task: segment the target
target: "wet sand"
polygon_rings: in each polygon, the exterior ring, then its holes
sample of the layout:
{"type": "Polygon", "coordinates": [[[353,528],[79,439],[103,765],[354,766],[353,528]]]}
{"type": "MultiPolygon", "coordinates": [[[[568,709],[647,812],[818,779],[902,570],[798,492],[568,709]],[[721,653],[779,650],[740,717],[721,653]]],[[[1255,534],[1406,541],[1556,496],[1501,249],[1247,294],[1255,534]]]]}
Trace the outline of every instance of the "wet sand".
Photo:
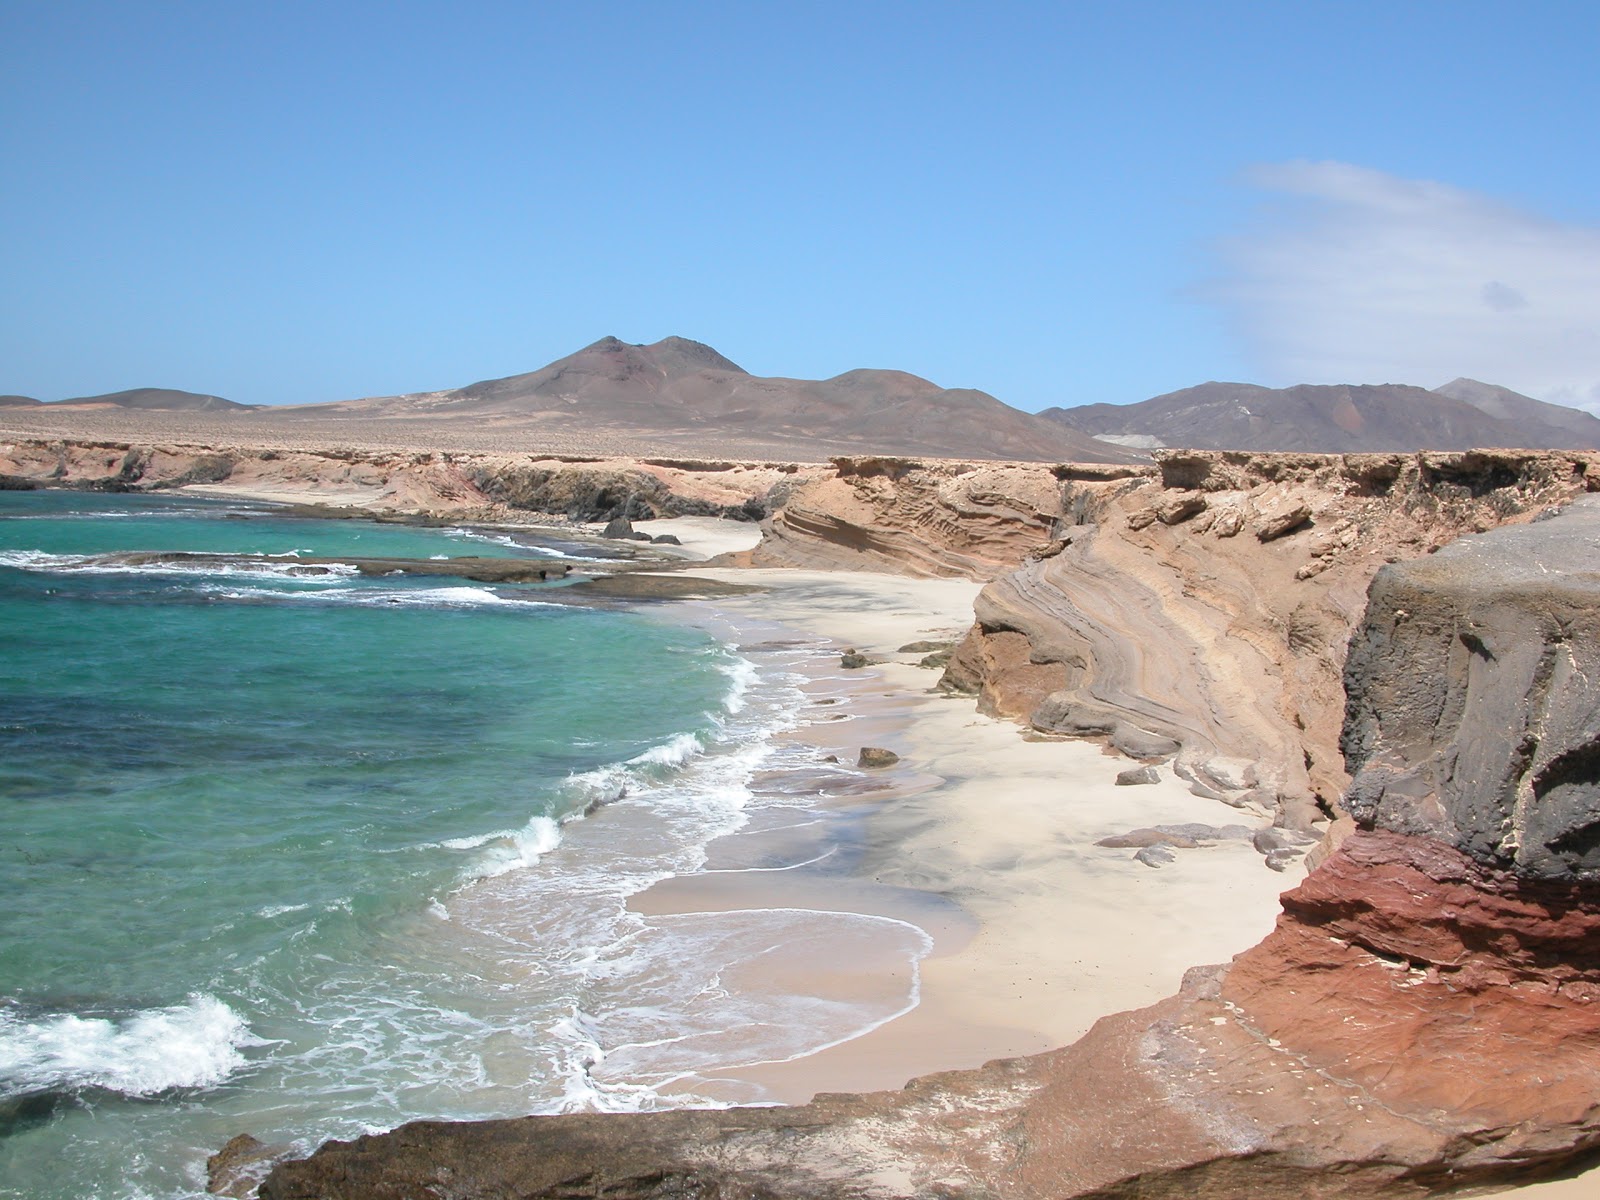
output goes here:
{"type": "MultiPolygon", "coordinates": [[[[762,584],[763,595],[716,602],[734,620],[758,616],[885,660],[881,665],[831,673],[812,684],[819,719],[795,733],[851,764],[862,746],[881,746],[902,756],[894,768],[862,774],[881,781],[885,791],[825,801],[836,809],[861,809],[853,838],[830,846],[797,837],[786,846],[769,831],[744,831],[712,844],[711,873],[665,880],[633,899],[635,910],[652,914],[792,908],[864,912],[922,925],[934,940],[917,982],[919,1002],[910,1012],[860,1037],[792,1062],[757,1065],[722,1073],[729,1083],[756,1084],[774,1101],[803,1102],[819,1091],[892,1089],[919,1075],[1068,1044],[1103,1016],[1171,995],[1189,966],[1226,960],[1264,937],[1278,912],[1277,896],[1300,876],[1270,872],[1247,840],[1233,839],[1177,853],[1177,861],[1156,870],[1133,860],[1131,850],[1097,847],[1094,841],[1135,827],[1162,823],[1267,824],[1267,818],[1196,797],[1170,776],[1155,786],[1117,787],[1114,776],[1130,762],[1085,742],[1033,740],[1014,724],[979,715],[972,699],[932,692],[940,672],[914,665],[922,652],[898,653],[907,642],[957,637],[969,622],[977,583],[857,573],[708,569],[698,573],[762,584]],[[786,870],[739,868],[753,861],[790,863],[786,870]]],[[[778,980],[753,967],[748,987],[807,986],[847,998],[877,985],[825,958],[774,965],[778,980]]]]}

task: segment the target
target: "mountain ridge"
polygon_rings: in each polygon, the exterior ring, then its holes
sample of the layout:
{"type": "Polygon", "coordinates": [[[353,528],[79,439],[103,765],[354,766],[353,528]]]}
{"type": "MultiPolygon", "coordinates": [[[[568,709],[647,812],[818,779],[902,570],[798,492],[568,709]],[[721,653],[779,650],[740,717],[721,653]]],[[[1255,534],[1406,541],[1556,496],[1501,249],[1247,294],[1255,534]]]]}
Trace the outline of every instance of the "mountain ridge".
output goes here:
{"type": "Polygon", "coordinates": [[[1212,381],[1129,405],[1099,404],[1043,410],[1040,416],[1093,436],[1151,449],[1163,447],[1222,450],[1335,452],[1449,450],[1481,448],[1600,449],[1600,421],[1582,412],[1538,401],[1498,386],[1460,379],[1435,390],[1400,384],[1352,385],[1298,385],[1276,389],[1252,384],[1212,381]]]}
{"type": "Polygon", "coordinates": [[[823,380],[754,376],[707,344],[672,336],[650,344],[629,344],[609,335],[537,370],[440,391],[374,397],[286,409],[279,412],[398,419],[475,417],[497,422],[574,420],[611,429],[754,431],[782,440],[818,445],[834,453],[861,452],[1032,460],[1130,462],[1138,456],[1013,408],[979,389],[948,389],[904,371],[860,367],[823,380]]]}

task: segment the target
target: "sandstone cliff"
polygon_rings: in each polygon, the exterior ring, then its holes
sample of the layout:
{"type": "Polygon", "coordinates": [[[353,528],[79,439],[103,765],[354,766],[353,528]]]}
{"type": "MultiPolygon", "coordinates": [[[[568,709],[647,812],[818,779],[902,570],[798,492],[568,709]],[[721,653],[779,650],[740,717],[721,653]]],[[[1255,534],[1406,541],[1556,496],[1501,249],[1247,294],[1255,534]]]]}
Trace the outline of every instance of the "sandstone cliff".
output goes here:
{"type": "Polygon", "coordinates": [[[1105,1019],[1071,1048],[918,1080],[901,1092],[822,1097],[802,1108],[536,1118],[461,1125],[418,1123],[277,1166],[260,1193],[272,1200],[317,1197],[483,1196],[1010,1197],[1420,1197],[1544,1174],[1600,1156],[1600,863],[1594,862],[1594,830],[1600,826],[1600,690],[1600,499],[1581,499],[1549,520],[1467,539],[1430,558],[1384,568],[1350,654],[1347,741],[1357,773],[1351,804],[1362,828],[1285,900],[1277,931],[1226,968],[1196,968],[1179,995],[1150,1008],[1105,1019]]]}
{"type": "Polygon", "coordinates": [[[1134,756],[1158,754],[1181,743],[1178,767],[1209,791],[1276,809],[1292,825],[1330,810],[1346,781],[1338,744],[1344,697],[1340,681],[1346,639],[1363,607],[1366,584],[1384,562],[1425,555],[1463,533],[1523,520],[1600,484],[1600,456],[1562,453],[1492,453],[1328,456],[1171,452],[1160,455],[1160,478],[1068,482],[1062,506],[1072,523],[1022,567],[995,580],[978,599],[976,625],[949,665],[948,685],[980,694],[984,705],[1048,731],[1105,737],[1134,756]]]}
{"type": "Polygon", "coordinates": [[[1199,787],[1301,826],[1329,813],[1347,781],[1338,745],[1344,698],[1340,680],[1347,638],[1362,610],[1368,582],[1383,563],[1427,554],[1462,534],[1528,518],[1600,484],[1600,455],[1588,452],[1493,452],[1325,455],[1159,452],[1159,468],[969,464],[879,458],[834,460],[835,471],[794,488],[754,557],[758,565],[828,566],[991,579],[976,605],[976,624],[947,669],[945,686],[975,693],[986,708],[1053,733],[1104,738],[1135,758],[1178,754],[1177,767],[1199,787]]]}
{"type": "Polygon", "coordinates": [[[770,523],[754,559],[755,565],[864,569],[928,576],[991,578],[1047,544],[1064,515],[1061,476],[1068,473],[1099,479],[1120,479],[1152,473],[1154,468],[1089,466],[1053,468],[1029,464],[982,464],[884,457],[833,458],[833,471],[792,490],[770,523]]]}

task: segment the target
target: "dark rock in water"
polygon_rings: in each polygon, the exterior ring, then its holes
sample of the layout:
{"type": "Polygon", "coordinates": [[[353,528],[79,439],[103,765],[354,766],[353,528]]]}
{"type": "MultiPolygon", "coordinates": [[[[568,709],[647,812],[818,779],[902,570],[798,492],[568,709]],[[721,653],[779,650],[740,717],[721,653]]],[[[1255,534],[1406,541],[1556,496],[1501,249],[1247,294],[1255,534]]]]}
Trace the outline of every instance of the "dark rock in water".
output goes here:
{"type": "Polygon", "coordinates": [[[900,761],[900,756],[896,753],[887,749],[875,747],[863,747],[860,751],[857,766],[861,768],[881,768],[891,766],[900,761]]]}
{"type": "Polygon", "coordinates": [[[844,669],[860,669],[875,664],[875,660],[852,649],[848,649],[841,655],[840,666],[844,669]]]}
{"type": "Polygon", "coordinates": [[[308,556],[290,561],[270,555],[132,551],[97,556],[90,562],[133,567],[160,565],[226,566],[253,565],[287,566],[293,575],[326,575],[332,566],[354,567],[362,576],[412,575],[461,578],[484,583],[531,583],[563,578],[569,569],[566,563],[547,559],[498,558],[465,556],[443,559],[371,558],[308,556]]]}
{"type": "Polygon", "coordinates": [[[619,516],[610,520],[604,528],[600,536],[607,539],[620,540],[650,540],[649,535],[640,533],[635,530],[630,519],[625,516],[619,516]]]}
{"type": "Polygon", "coordinates": [[[1149,785],[1158,783],[1161,777],[1158,769],[1150,764],[1138,767],[1126,769],[1118,773],[1115,781],[1116,785],[1121,786],[1149,785]]]}
{"type": "Polygon", "coordinates": [[[20,491],[37,490],[45,485],[38,481],[24,476],[0,474],[0,491],[20,491]]]}
{"type": "Polygon", "coordinates": [[[677,536],[669,533],[652,536],[650,540],[652,544],[665,545],[676,545],[681,546],[682,542],[677,536]]]}
{"type": "Polygon", "coordinates": [[[253,1197],[274,1163],[288,1156],[294,1148],[288,1144],[267,1144],[248,1134],[238,1134],[207,1160],[207,1193],[244,1200],[253,1197]]]}

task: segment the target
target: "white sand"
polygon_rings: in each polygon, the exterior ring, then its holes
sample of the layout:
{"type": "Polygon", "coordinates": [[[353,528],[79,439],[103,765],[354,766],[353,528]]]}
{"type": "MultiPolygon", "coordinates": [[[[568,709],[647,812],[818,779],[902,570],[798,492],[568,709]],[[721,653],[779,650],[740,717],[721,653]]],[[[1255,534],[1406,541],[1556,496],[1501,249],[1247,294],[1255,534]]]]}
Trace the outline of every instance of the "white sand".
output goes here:
{"type": "MultiPolygon", "coordinates": [[[[773,620],[892,661],[856,675],[848,719],[808,728],[804,735],[835,744],[844,760],[864,744],[884,746],[931,779],[892,797],[868,822],[868,869],[875,880],[951,897],[978,921],[977,935],[944,941],[922,967],[922,1002],[916,1010],[863,1037],[798,1062],[739,1071],[787,1102],[803,1101],[816,1091],[898,1087],[912,1076],[1067,1044],[1104,1016],[1172,995],[1189,966],[1225,960],[1261,940],[1276,919],[1278,893],[1300,877],[1271,872],[1246,840],[1175,851],[1176,861],[1158,870],[1133,861],[1133,850],[1096,847],[1097,838],[1160,823],[1242,824],[1253,819],[1221,803],[1195,797],[1170,776],[1155,786],[1115,787],[1114,778],[1130,762],[1082,741],[1031,741],[1017,725],[978,715],[973,699],[929,692],[939,672],[914,666],[921,653],[896,654],[908,641],[957,637],[968,627],[978,583],[858,573],[709,569],[695,573],[769,586],[765,595],[719,601],[718,608],[773,620]]],[[[693,902],[728,906],[727,888],[746,886],[743,903],[759,907],[764,880],[752,875],[744,885],[721,880],[715,888],[662,890],[671,911],[693,902]]]]}
{"type": "MultiPolygon", "coordinates": [[[[761,539],[760,525],[753,522],[740,522],[711,517],[679,517],[634,521],[633,525],[636,531],[654,536],[671,534],[681,541],[681,557],[702,561],[726,553],[737,553],[753,549],[761,539]]],[[[675,548],[667,546],[659,548],[670,555],[675,548]]],[[[592,526],[594,533],[603,529],[603,525],[592,526]]]]}

